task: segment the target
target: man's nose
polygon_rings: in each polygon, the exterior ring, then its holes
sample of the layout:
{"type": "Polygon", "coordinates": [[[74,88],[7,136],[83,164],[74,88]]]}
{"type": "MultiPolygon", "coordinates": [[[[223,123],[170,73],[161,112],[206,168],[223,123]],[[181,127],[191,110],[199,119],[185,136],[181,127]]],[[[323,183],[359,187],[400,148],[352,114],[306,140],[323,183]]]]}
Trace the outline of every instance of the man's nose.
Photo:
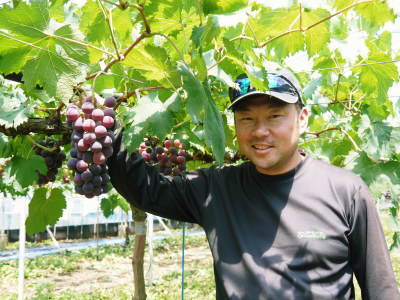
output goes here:
{"type": "Polygon", "coordinates": [[[258,121],[260,122],[256,122],[253,133],[253,135],[257,137],[261,137],[268,136],[270,133],[270,129],[268,125],[264,122],[258,121]]]}

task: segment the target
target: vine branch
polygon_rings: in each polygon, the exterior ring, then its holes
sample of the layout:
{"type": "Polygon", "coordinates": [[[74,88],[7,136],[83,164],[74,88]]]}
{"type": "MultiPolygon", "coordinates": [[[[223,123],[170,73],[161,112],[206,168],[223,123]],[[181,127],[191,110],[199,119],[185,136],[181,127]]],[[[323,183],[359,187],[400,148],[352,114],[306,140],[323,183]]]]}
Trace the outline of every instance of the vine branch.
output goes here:
{"type": "MultiPolygon", "coordinates": [[[[363,4],[372,2],[375,0],[363,0],[365,1],[360,1],[347,6],[332,14],[304,28],[302,28],[302,24],[300,24],[300,28],[299,29],[295,29],[289,30],[278,35],[258,45],[259,49],[264,47],[269,43],[281,37],[289,34],[295,32],[304,32],[328,20],[352,8],[360,4],[363,4]]],[[[302,23],[302,17],[300,13],[300,23],[302,23]]]]}
{"type": "Polygon", "coordinates": [[[318,132],[306,132],[303,134],[314,135],[318,138],[320,135],[329,131],[339,131],[345,135],[350,141],[357,152],[361,152],[362,151],[355,141],[348,132],[341,128],[337,127],[330,127],[332,128],[327,128],[318,132]]]}
{"type": "Polygon", "coordinates": [[[112,26],[112,19],[111,14],[104,6],[102,2],[102,0],[98,0],[98,2],[100,6],[104,17],[107,24],[108,28],[110,32],[112,42],[115,49],[116,55],[118,60],[120,60],[121,59],[115,37],[114,32],[112,26]],[[107,10],[110,15],[110,17],[107,13],[107,10]]]}
{"type": "Polygon", "coordinates": [[[72,129],[67,124],[60,122],[56,119],[52,118],[29,118],[26,122],[22,124],[15,128],[8,128],[4,125],[0,125],[0,132],[8,136],[27,135],[31,133],[38,133],[48,135],[64,134],[69,135],[72,129]]]}

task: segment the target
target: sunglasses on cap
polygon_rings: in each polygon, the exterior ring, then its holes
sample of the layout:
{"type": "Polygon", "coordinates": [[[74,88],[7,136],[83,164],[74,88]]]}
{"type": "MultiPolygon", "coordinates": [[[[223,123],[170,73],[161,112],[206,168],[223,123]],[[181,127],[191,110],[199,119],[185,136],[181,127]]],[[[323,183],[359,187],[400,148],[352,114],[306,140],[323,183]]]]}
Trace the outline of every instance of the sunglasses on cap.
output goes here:
{"type": "Polygon", "coordinates": [[[264,91],[260,91],[255,88],[251,85],[250,79],[244,74],[239,76],[239,78],[235,81],[236,87],[229,89],[229,95],[231,102],[229,109],[231,109],[239,102],[248,97],[252,95],[267,95],[271,96],[288,103],[294,103],[299,102],[303,105],[300,95],[298,91],[295,87],[288,79],[281,75],[273,73],[267,73],[268,85],[268,90],[264,91]]]}

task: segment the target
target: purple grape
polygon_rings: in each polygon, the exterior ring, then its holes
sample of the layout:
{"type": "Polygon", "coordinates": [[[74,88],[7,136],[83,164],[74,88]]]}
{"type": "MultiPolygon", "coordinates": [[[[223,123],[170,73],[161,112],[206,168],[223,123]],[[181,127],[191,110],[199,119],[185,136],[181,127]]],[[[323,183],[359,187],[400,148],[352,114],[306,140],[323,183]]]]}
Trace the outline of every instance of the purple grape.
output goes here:
{"type": "Polygon", "coordinates": [[[98,121],[103,121],[104,116],[104,112],[100,109],[94,109],[92,112],[92,119],[98,121]]]}
{"type": "Polygon", "coordinates": [[[82,187],[83,186],[75,185],[75,192],[79,194],[84,195],[84,193],[82,187]]]}
{"type": "Polygon", "coordinates": [[[76,130],[80,131],[83,130],[83,121],[82,117],[79,117],[73,124],[73,129],[76,130]]]}
{"type": "Polygon", "coordinates": [[[109,186],[106,184],[104,184],[100,187],[102,187],[102,193],[107,193],[109,190],[109,186]]]}
{"type": "Polygon", "coordinates": [[[95,175],[100,175],[103,171],[102,166],[95,164],[94,164],[90,166],[90,171],[95,175]]]}
{"type": "Polygon", "coordinates": [[[111,108],[115,106],[116,104],[116,99],[114,97],[110,96],[111,97],[107,97],[104,102],[104,105],[107,107],[111,108]]]}
{"type": "Polygon", "coordinates": [[[105,173],[101,175],[102,181],[104,183],[108,183],[110,180],[110,176],[106,173],[105,173]]]}
{"type": "Polygon", "coordinates": [[[67,110],[66,114],[68,121],[72,122],[78,119],[79,117],[79,113],[78,109],[74,108],[69,108],[71,109],[67,110]]]}
{"type": "MultiPolygon", "coordinates": [[[[102,151],[103,148],[101,143],[98,141],[96,141],[92,144],[91,149],[94,152],[98,152],[102,151]]],[[[106,154],[105,156],[107,157],[106,154]]],[[[104,154],[104,151],[103,152],[104,154]]]]}
{"type": "Polygon", "coordinates": [[[93,162],[93,156],[92,152],[88,151],[84,152],[82,154],[82,160],[83,160],[87,163],[89,164],[93,162]]]}
{"type": "Polygon", "coordinates": [[[88,182],[92,180],[93,176],[90,170],[86,170],[80,175],[83,181],[88,182]]]}
{"type": "Polygon", "coordinates": [[[72,148],[70,152],[70,156],[73,158],[76,158],[78,153],[78,150],[76,148],[72,148]]]}
{"type": "Polygon", "coordinates": [[[156,146],[155,148],[155,152],[158,154],[162,154],[164,152],[164,148],[160,146],[156,146]]]}
{"type": "Polygon", "coordinates": [[[71,135],[71,140],[75,143],[77,143],[82,137],[83,136],[82,133],[78,132],[79,131],[74,130],[71,135]]]}
{"type": "Polygon", "coordinates": [[[81,108],[84,113],[87,114],[91,114],[94,109],[94,105],[90,102],[86,102],[84,103],[83,103],[81,108]]]}
{"type": "Polygon", "coordinates": [[[89,147],[89,145],[85,143],[83,139],[80,139],[77,145],[79,150],[82,151],[87,151],[89,147]]]}
{"type": "Polygon", "coordinates": [[[94,186],[101,186],[101,185],[103,182],[102,177],[97,175],[95,176],[93,176],[92,182],[94,186]]]}
{"type": "Polygon", "coordinates": [[[90,145],[96,141],[96,134],[92,132],[85,132],[83,135],[83,139],[85,144],[88,145],[90,145]]]}
{"type": "Polygon", "coordinates": [[[90,119],[86,119],[83,123],[83,129],[87,132],[93,132],[95,129],[96,125],[94,120],[90,119]]]}
{"type": "Polygon", "coordinates": [[[94,187],[94,186],[91,182],[87,182],[82,186],[83,192],[84,190],[85,195],[89,193],[93,193],[94,187]]]}
{"type": "Polygon", "coordinates": [[[98,196],[102,194],[103,190],[101,186],[94,186],[93,194],[96,196],[98,196]]]}
{"type": "Polygon", "coordinates": [[[47,167],[50,167],[54,165],[55,163],[53,158],[49,156],[48,156],[44,158],[45,163],[47,167]]]}
{"type": "Polygon", "coordinates": [[[80,174],[78,173],[77,172],[74,176],[74,181],[75,185],[79,186],[83,184],[84,182],[80,174]]]}
{"type": "Polygon", "coordinates": [[[95,153],[94,153],[93,157],[93,161],[96,165],[97,164],[101,165],[105,163],[106,159],[106,158],[102,152],[97,152],[95,153]]]}
{"type": "Polygon", "coordinates": [[[178,154],[178,150],[174,147],[171,147],[168,149],[171,154],[176,155],[178,154]]]}
{"type": "Polygon", "coordinates": [[[104,112],[104,116],[109,116],[113,118],[114,120],[115,118],[115,111],[113,109],[109,108],[105,108],[103,112],[104,112]]]}
{"type": "Polygon", "coordinates": [[[106,147],[111,146],[113,142],[112,138],[108,135],[104,137],[100,140],[100,141],[104,147],[106,147]]]}
{"type": "Polygon", "coordinates": [[[111,128],[114,124],[114,119],[112,117],[108,116],[104,116],[102,122],[103,125],[107,128],[111,128]]]}
{"type": "MultiPolygon", "coordinates": [[[[113,152],[113,148],[111,147],[104,147],[102,151],[105,157],[108,158],[112,156],[113,152]]],[[[149,158],[150,160],[150,155],[149,158]]]]}
{"type": "Polygon", "coordinates": [[[101,138],[106,136],[107,134],[107,130],[104,126],[100,125],[98,126],[96,126],[94,130],[97,138],[101,138]]]}
{"type": "Polygon", "coordinates": [[[79,160],[76,165],[76,169],[80,172],[84,172],[87,168],[88,170],[88,165],[85,161],[81,160],[79,160]]]}

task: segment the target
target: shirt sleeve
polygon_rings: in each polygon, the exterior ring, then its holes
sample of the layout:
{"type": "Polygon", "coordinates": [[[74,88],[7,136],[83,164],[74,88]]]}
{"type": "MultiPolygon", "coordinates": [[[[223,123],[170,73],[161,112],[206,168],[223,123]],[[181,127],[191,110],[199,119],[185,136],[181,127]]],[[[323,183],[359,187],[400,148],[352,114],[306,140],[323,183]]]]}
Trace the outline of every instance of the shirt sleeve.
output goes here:
{"type": "Polygon", "coordinates": [[[203,169],[188,173],[184,176],[164,176],[159,173],[158,168],[149,165],[143,160],[142,156],[136,153],[129,154],[125,149],[121,140],[123,135],[119,134],[114,144],[115,153],[107,162],[112,185],[125,199],[136,207],[142,210],[159,216],[186,222],[201,224],[202,215],[201,217],[202,204],[207,195],[208,179],[209,169],[203,169]]]}
{"type": "Polygon", "coordinates": [[[377,210],[373,202],[369,191],[366,185],[362,184],[360,188],[357,190],[353,200],[353,219],[351,223],[350,238],[350,250],[351,262],[353,269],[361,290],[363,300],[399,300],[400,296],[394,275],[385,238],[377,210]]]}

